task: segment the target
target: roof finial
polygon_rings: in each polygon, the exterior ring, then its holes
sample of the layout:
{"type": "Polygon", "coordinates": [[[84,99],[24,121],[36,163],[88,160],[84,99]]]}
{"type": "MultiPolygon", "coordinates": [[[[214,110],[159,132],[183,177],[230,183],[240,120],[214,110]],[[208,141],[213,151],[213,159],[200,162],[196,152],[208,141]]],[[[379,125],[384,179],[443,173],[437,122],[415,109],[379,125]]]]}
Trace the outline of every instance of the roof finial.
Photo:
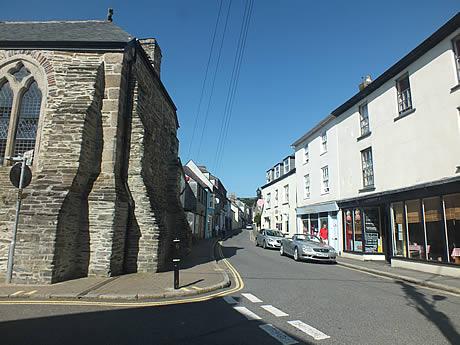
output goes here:
{"type": "Polygon", "coordinates": [[[109,8],[108,11],[107,17],[107,21],[112,22],[113,18],[112,20],[113,14],[113,8],[109,8]]]}

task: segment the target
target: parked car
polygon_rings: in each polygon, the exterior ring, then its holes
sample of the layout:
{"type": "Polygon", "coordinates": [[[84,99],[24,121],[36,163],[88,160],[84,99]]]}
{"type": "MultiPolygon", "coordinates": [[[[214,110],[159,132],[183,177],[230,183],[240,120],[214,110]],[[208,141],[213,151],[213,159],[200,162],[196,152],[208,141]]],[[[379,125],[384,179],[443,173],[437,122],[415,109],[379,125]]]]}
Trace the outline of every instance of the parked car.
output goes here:
{"type": "Polygon", "coordinates": [[[256,246],[257,246],[261,245],[264,249],[269,248],[280,248],[281,246],[281,240],[283,239],[283,235],[280,231],[271,229],[263,229],[257,234],[256,239],[256,246]]]}
{"type": "Polygon", "coordinates": [[[329,262],[336,262],[336,258],[337,254],[334,248],[324,243],[316,236],[305,234],[297,234],[292,236],[292,238],[283,238],[281,242],[280,251],[280,255],[288,255],[293,257],[295,261],[305,260],[309,260],[329,262]]]}

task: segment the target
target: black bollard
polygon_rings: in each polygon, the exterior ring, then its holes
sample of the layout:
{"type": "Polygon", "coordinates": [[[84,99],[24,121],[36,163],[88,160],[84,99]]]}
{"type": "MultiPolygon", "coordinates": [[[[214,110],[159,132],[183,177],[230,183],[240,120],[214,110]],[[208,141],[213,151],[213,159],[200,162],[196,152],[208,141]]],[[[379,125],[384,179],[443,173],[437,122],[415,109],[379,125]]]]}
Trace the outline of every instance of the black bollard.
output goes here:
{"type": "Polygon", "coordinates": [[[180,240],[176,238],[176,239],[173,240],[174,248],[173,262],[174,276],[174,289],[179,289],[179,271],[180,257],[179,253],[180,247],[180,240]]]}

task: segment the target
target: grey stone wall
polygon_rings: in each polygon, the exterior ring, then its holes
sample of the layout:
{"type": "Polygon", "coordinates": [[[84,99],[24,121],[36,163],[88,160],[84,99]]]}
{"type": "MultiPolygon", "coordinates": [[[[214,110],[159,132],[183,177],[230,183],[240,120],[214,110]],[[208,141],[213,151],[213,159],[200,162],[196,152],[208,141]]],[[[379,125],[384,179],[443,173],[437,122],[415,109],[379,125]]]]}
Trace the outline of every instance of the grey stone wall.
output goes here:
{"type": "MultiPolygon", "coordinates": [[[[175,109],[168,99],[158,78],[149,67],[150,62],[131,49],[118,53],[35,51],[0,51],[0,64],[13,56],[27,56],[41,66],[47,85],[45,100],[46,105],[40,119],[39,144],[34,161],[32,183],[26,190],[20,220],[15,258],[13,281],[24,283],[50,283],[89,275],[106,276],[138,271],[153,272],[168,267],[171,240],[175,236],[182,238],[185,245],[189,245],[190,231],[179,198],[179,181],[180,167],[177,162],[178,141],[175,109]]],[[[14,217],[15,192],[8,180],[9,167],[2,166],[0,170],[0,270],[5,272],[7,255],[14,217]]]]}

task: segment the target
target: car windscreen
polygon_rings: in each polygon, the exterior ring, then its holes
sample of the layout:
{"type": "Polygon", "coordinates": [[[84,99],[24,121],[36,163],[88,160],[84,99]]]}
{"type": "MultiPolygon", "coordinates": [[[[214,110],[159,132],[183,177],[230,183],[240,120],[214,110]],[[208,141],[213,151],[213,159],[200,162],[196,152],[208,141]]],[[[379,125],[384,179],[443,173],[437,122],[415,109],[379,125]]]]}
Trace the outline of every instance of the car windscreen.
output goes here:
{"type": "Polygon", "coordinates": [[[278,231],[274,230],[266,230],[265,234],[268,236],[281,237],[283,237],[282,233],[278,231]]]}
{"type": "Polygon", "coordinates": [[[318,237],[310,235],[297,235],[297,240],[300,241],[310,241],[320,243],[321,241],[318,237]]]}

